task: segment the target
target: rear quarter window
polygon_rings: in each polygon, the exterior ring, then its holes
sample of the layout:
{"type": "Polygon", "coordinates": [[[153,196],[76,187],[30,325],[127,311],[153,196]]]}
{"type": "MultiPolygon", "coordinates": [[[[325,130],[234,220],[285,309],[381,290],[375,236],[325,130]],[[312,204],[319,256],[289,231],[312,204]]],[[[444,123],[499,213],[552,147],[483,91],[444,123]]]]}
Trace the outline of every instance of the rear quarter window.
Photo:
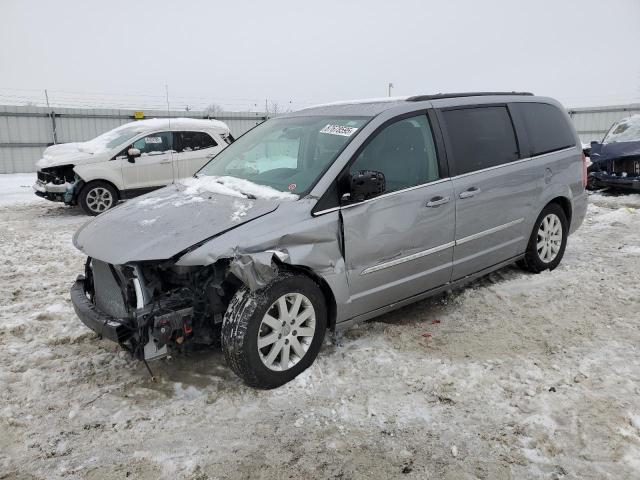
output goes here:
{"type": "Polygon", "coordinates": [[[203,132],[185,131],[180,132],[180,141],[181,139],[180,151],[188,152],[211,148],[217,146],[217,142],[209,135],[203,132]]]}
{"type": "Polygon", "coordinates": [[[451,150],[453,154],[453,169],[456,175],[460,175],[511,162],[519,159],[519,151],[516,136],[509,112],[506,106],[488,106],[485,107],[460,108],[442,111],[446,130],[451,150]]]}
{"type": "Polygon", "coordinates": [[[563,112],[553,105],[541,103],[518,103],[510,105],[513,109],[518,111],[524,123],[530,147],[530,156],[534,156],[548,153],[570,147],[575,146],[576,142],[573,132],[563,112]]]}

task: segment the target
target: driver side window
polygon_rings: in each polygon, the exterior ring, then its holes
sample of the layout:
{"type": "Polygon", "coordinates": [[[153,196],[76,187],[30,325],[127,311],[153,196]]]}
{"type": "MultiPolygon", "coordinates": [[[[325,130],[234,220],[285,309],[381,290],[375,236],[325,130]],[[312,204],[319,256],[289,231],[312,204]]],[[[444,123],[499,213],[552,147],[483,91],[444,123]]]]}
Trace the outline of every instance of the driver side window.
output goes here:
{"type": "Polygon", "coordinates": [[[141,155],[156,155],[171,151],[173,148],[173,143],[172,132],[158,132],[149,134],[144,137],[137,140],[132,144],[132,148],[140,149],[141,155]]]}
{"type": "Polygon", "coordinates": [[[435,146],[427,116],[424,114],[399,120],[387,126],[377,134],[364,148],[350,167],[351,174],[361,170],[370,170],[382,172],[385,176],[386,182],[386,192],[397,191],[437,180],[439,176],[439,171],[435,146]]]}

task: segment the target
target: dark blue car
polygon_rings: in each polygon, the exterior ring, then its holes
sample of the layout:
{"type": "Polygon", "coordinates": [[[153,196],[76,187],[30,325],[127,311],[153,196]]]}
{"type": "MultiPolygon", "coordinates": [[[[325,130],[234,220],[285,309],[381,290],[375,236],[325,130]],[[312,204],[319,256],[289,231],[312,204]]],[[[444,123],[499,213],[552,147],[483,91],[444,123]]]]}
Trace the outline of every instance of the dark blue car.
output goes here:
{"type": "Polygon", "coordinates": [[[590,157],[592,164],[588,169],[588,187],[592,189],[607,187],[622,190],[633,190],[640,191],[640,115],[635,115],[623,119],[613,125],[601,143],[597,142],[591,142],[590,157]]]}

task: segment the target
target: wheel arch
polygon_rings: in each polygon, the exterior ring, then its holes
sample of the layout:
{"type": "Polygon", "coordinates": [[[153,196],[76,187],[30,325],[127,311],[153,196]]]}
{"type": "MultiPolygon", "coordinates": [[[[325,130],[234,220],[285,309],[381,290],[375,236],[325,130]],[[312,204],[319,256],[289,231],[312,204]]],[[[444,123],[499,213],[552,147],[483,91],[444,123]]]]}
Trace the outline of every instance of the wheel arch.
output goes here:
{"type": "Polygon", "coordinates": [[[97,162],[89,164],[76,165],[73,170],[82,181],[86,184],[95,181],[102,181],[111,185],[118,193],[119,197],[121,197],[121,193],[124,189],[124,185],[122,177],[122,173],[120,168],[114,168],[113,162],[97,162]]]}
{"type": "Polygon", "coordinates": [[[115,189],[116,195],[117,196],[116,201],[122,199],[122,195],[121,192],[116,185],[112,182],[108,180],[104,179],[93,179],[89,181],[83,181],[83,183],[77,194],[79,196],[84,189],[89,186],[95,183],[100,182],[105,183],[109,185],[115,189]]]}
{"type": "Polygon", "coordinates": [[[565,214],[567,220],[567,224],[571,226],[572,212],[572,208],[571,201],[567,197],[563,196],[557,196],[549,201],[545,206],[545,207],[550,204],[555,203],[559,205],[562,209],[565,214]]]}
{"type": "Polygon", "coordinates": [[[278,262],[278,267],[290,271],[302,274],[312,279],[316,283],[317,283],[324,296],[327,309],[327,328],[333,330],[335,326],[337,317],[337,302],[333,292],[327,281],[307,266],[286,264],[278,262]]]}

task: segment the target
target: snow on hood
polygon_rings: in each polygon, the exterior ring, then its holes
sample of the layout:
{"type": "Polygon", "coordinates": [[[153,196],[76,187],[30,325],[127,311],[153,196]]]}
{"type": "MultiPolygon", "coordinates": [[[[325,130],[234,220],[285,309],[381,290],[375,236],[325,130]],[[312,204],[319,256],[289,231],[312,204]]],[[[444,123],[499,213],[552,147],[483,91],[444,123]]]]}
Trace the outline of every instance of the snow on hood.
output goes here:
{"type": "Polygon", "coordinates": [[[257,184],[247,180],[229,176],[198,176],[181,180],[180,183],[185,187],[185,193],[189,195],[194,195],[203,192],[214,193],[243,198],[252,198],[278,200],[297,200],[298,196],[294,194],[277,190],[271,187],[257,184]]]}
{"type": "Polygon", "coordinates": [[[100,156],[96,157],[92,155],[78,150],[77,145],[79,144],[62,144],[55,147],[67,147],[67,145],[71,145],[75,146],[65,149],[59,149],[52,154],[45,151],[46,152],[41,159],[36,162],[36,168],[39,169],[64,165],[73,165],[98,162],[103,160],[104,158],[100,156]]]}
{"type": "Polygon", "coordinates": [[[278,209],[278,201],[261,198],[251,199],[237,195],[230,195],[202,190],[197,193],[182,184],[174,184],[125,203],[100,215],[87,223],[76,232],[73,239],[74,245],[88,256],[113,264],[122,264],[135,261],[166,260],[197,244],[278,209]]]}
{"type": "Polygon", "coordinates": [[[77,142],[72,143],[68,143],[53,145],[46,148],[43,153],[43,158],[48,159],[54,159],[57,157],[72,153],[78,152],[79,151],[78,147],[83,143],[77,142]]]}
{"type": "Polygon", "coordinates": [[[636,114],[621,120],[613,126],[602,142],[606,144],[610,143],[633,142],[640,141],[640,114],[636,114]]]}

